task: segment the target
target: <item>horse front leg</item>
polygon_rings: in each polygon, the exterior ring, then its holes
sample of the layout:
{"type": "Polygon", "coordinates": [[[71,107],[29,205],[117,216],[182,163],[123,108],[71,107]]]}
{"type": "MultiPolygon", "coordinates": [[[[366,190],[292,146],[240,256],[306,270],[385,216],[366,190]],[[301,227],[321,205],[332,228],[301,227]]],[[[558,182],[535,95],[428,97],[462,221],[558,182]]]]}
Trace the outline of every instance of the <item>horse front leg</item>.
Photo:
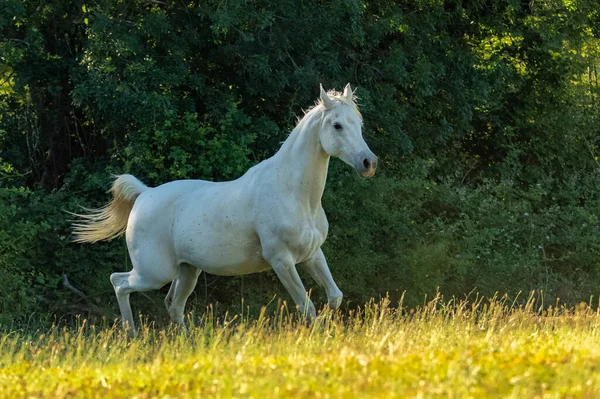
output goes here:
{"type": "Polygon", "coordinates": [[[334,310],[340,307],[343,298],[343,294],[334,281],[323,253],[320,248],[314,255],[314,256],[300,265],[308,272],[318,285],[322,287],[326,290],[326,294],[328,298],[328,306],[334,310]]]}
{"type": "Polygon", "coordinates": [[[265,257],[288,292],[291,296],[299,310],[303,314],[304,314],[311,320],[316,319],[316,310],[313,303],[308,296],[305,288],[296,269],[293,257],[287,252],[283,252],[270,255],[265,257]]]}

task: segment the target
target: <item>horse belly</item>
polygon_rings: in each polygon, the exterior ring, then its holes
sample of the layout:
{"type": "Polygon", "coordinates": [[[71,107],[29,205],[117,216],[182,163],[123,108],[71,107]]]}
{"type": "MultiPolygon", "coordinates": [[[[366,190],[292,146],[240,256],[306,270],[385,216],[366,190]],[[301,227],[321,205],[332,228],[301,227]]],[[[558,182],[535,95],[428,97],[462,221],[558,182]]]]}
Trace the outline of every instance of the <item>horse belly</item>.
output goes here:
{"type": "Polygon", "coordinates": [[[183,244],[178,246],[178,254],[181,262],[188,263],[197,267],[206,272],[211,274],[228,276],[246,274],[264,271],[271,267],[263,258],[259,238],[255,235],[233,234],[215,235],[206,233],[183,238],[183,244]]]}

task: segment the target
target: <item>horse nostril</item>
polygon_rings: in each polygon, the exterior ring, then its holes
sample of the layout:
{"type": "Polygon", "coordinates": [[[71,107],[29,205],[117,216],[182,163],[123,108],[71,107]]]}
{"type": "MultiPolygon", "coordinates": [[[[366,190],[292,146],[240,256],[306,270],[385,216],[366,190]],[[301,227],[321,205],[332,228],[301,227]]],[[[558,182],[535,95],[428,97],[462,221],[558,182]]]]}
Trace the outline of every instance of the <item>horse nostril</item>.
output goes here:
{"type": "Polygon", "coordinates": [[[364,159],[363,161],[363,165],[365,169],[369,169],[371,164],[369,160],[368,159],[364,159]]]}

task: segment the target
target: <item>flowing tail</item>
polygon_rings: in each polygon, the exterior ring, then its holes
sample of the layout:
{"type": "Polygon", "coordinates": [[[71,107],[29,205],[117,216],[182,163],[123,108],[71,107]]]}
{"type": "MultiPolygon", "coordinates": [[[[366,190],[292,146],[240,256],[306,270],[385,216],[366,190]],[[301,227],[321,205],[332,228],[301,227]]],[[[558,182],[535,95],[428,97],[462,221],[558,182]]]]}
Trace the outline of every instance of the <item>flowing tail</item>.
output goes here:
{"type": "Polygon", "coordinates": [[[91,243],[103,240],[111,240],[123,234],[127,227],[129,215],[138,196],[149,188],[132,175],[125,174],[117,176],[111,188],[108,192],[112,192],[114,198],[106,205],[98,209],[92,209],[84,208],[87,214],[72,214],[83,219],[82,221],[73,224],[73,232],[74,236],[73,241],[81,243],[91,243]]]}

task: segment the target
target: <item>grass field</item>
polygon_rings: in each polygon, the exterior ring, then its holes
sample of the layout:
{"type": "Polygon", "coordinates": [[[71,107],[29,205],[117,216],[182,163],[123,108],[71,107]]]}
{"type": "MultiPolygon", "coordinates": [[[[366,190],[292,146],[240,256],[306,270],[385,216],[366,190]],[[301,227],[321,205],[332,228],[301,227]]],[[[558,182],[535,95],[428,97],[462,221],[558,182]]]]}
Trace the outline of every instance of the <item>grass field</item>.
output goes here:
{"type": "Polygon", "coordinates": [[[102,398],[118,397],[155,398],[221,397],[270,398],[274,397],[337,398],[419,397],[426,398],[600,398],[600,313],[583,304],[574,309],[557,307],[540,310],[532,297],[521,308],[501,300],[475,299],[471,302],[443,301],[437,298],[415,311],[399,311],[386,302],[372,303],[353,313],[324,314],[308,328],[283,308],[270,318],[262,316],[249,321],[243,314],[220,321],[208,316],[203,327],[192,326],[187,337],[182,332],[143,327],[138,337],[130,340],[116,328],[99,329],[82,324],[79,329],[55,329],[43,334],[29,335],[17,332],[4,334],[0,341],[0,397],[7,398],[102,398]]]}

